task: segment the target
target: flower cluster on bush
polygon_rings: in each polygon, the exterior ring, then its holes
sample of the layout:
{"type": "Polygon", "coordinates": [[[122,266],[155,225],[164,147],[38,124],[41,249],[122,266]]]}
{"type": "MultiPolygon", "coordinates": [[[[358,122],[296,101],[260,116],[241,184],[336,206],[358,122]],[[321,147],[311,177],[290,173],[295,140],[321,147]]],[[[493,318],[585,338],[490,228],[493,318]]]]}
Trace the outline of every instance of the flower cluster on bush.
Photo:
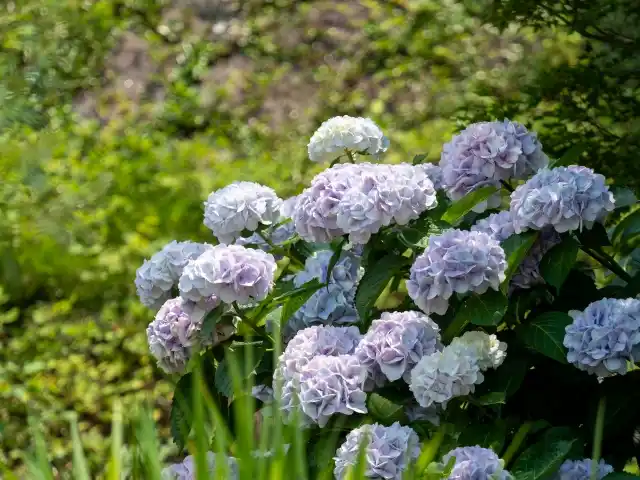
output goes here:
{"type": "MultiPolygon", "coordinates": [[[[360,162],[360,156],[379,157],[388,147],[388,140],[370,119],[337,116],[324,123],[307,144],[310,161],[333,163],[313,178],[304,192],[283,202],[270,187],[240,181],[211,194],[205,204],[205,224],[217,236],[218,245],[172,242],[142,265],[135,278],[142,303],[159,311],[147,329],[150,351],[167,373],[184,373],[196,353],[215,348],[230,337],[256,336],[262,346],[282,342],[285,348],[250,394],[280,411],[285,422],[318,435],[346,417],[363,419],[336,451],[334,477],[343,480],[362,458],[366,478],[399,479],[419,457],[421,440],[439,435],[392,422],[370,423],[365,414],[378,419],[380,397],[390,391],[395,415],[423,427],[448,429],[458,413],[482,406],[481,416],[501,416],[493,401],[501,405],[534,366],[528,359],[537,352],[558,360],[559,343],[564,343],[568,362],[598,378],[626,374],[640,356],[640,301],[633,298],[604,298],[570,314],[573,320],[566,328],[564,338],[557,339],[557,326],[538,326],[543,335],[555,335],[548,349],[530,324],[541,314],[564,322],[566,315],[535,304],[559,293],[545,285],[544,259],[554,247],[562,247],[567,239],[607,267],[616,268],[615,259],[585,247],[581,236],[614,209],[614,197],[602,176],[583,166],[550,168],[537,136],[518,123],[507,120],[470,125],[444,146],[439,165],[425,163],[388,165],[360,162]],[[477,397],[504,375],[513,375],[523,362],[522,373],[490,396],[477,397]],[[484,186],[496,187],[471,205],[468,194],[484,186]],[[517,302],[525,289],[537,295],[523,310],[517,302]],[[515,360],[507,360],[507,338],[519,338],[515,345],[515,360]],[[384,292],[394,299],[390,308],[380,301],[384,292]],[[507,373],[501,374],[504,361],[513,362],[507,373]],[[437,190],[453,200],[465,199],[451,205],[437,190]],[[518,246],[523,234],[532,240],[518,246]],[[505,204],[504,210],[483,212],[505,204]]],[[[512,480],[499,453],[480,445],[458,445],[429,467],[443,478],[466,480],[512,480]]],[[[556,478],[588,478],[589,460],[564,462],[556,478]]],[[[169,469],[176,479],[194,476],[189,458],[169,469]]],[[[612,468],[600,462],[598,477],[612,468]]],[[[557,287],[559,274],[548,281],[557,287]]]]}

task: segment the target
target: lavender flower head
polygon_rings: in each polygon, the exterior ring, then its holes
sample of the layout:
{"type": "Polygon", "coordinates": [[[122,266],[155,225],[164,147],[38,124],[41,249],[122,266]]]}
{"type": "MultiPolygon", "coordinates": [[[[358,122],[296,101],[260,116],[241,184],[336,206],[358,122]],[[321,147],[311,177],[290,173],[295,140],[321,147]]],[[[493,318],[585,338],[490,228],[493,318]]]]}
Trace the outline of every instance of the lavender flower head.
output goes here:
{"type": "Polygon", "coordinates": [[[242,234],[243,230],[256,231],[260,225],[271,225],[277,222],[280,216],[280,209],[283,201],[278,198],[274,190],[254,182],[235,182],[210,194],[204,205],[204,223],[213,233],[221,243],[231,243],[242,234]]]}
{"type": "Polygon", "coordinates": [[[501,243],[511,236],[515,234],[515,228],[513,218],[509,211],[503,211],[491,214],[485,218],[480,220],[474,225],[471,227],[471,231],[483,232],[489,235],[496,240],[501,243]]]}
{"type": "MultiPolygon", "coordinates": [[[[592,459],[587,458],[582,460],[566,460],[560,467],[553,480],[591,480],[592,459]]],[[[597,480],[601,480],[606,476],[614,471],[613,467],[601,459],[597,465],[598,469],[596,476],[597,480]]]]}
{"type": "Polygon", "coordinates": [[[524,184],[519,186],[511,195],[510,210],[515,219],[515,227],[517,233],[528,228],[540,230],[546,227],[552,227],[559,233],[583,228],[591,228],[594,222],[602,220],[605,215],[614,209],[614,198],[605,182],[605,177],[586,167],[575,166],[542,169],[524,184]]]}
{"type": "MultiPolygon", "coordinates": [[[[199,347],[213,345],[217,340],[217,332],[213,332],[207,339],[200,335],[204,318],[209,309],[203,309],[198,305],[178,297],[166,301],[157,313],[155,318],[149,325],[147,329],[147,335],[150,352],[157,361],[158,365],[167,373],[183,373],[193,352],[197,351],[199,347]]],[[[210,302],[210,309],[214,308],[216,302],[210,302]]]]}
{"type": "Polygon", "coordinates": [[[237,302],[244,305],[252,301],[259,301],[265,298],[273,286],[273,278],[277,267],[273,256],[260,250],[251,249],[235,245],[218,245],[209,249],[196,260],[189,263],[185,268],[179,282],[180,293],[183,298],[194,301],[198,301],[215,295],[224,303],[237,302]]]}
{"type": "Polygon", "coordinates": [[[565,328],[564,346],[568,349],[567,360],[579,369],[602,378],[618,374],[626,374],[628,370],[627,362],[634,362],[640,359],[640,301],[632,298],[626,299],[610,299],[606,298],[592,303],[583,311],[569,311],[574,321],[565,328]]]}
{"type": "Polygon", "coordinates": [[[458,447],[451,451],[444,456],[440,465],[443,469],[445,465],[447,465],[451,458],[455,458],[455,464],[448,478],[450,480],[511,480],[514,478],[509,472],[504,469],[504,461],[499,458],[492,450],[478,446],[458,447]]]}
{"type": "Polygon", "coordinates": [[[419,405],[427,409],[435,404],[441,404],[444,409],[448,401],[455,397],[467,395],[475,390],[475,385],[481,383],[484,379],[478,364],[477,357],[471,356],[469,349],[452,346],[447,346],[443,350],[423,357],[411,371],[409,387],[419,405]]]}
{"type": "Polygon", "coordinates": [[[264,403],[271,403],[274,398],[274,392],[272,388],[263,384],[258,385],[254,385],[252,388],[251,396],[264,403]]]}
{"type": "Polygon", "coordinates": [[[295,384],[302,412],[312,421],[321,427],[325,426],[331,416],[338,414],[351,415],[355,413],[367,413],[366,400],[364,386],[367,376],[367,371],[353,355],[347,355],[329,356],[322,355],[313,357],[300,371],[299,382],[295,384]]]}
{"type": "Polygon", "coordinates": [[[498,290],[500,283],[505,280],[506,261],[505,254],[498,242],[485,233],[450,229],[439,235],[430,236],[427,248],[415,261],[410,270],[410,277],[407,283],[408,294],[425,313],[434,312],[441,315],[447,311],[449,299],[454,292],[461,293],[472,292],[483,294],[490,288],[498,290]]]}
{"type": "Polygon", "coordinates": [[[433,185],[436,190],[442,190],[442,178],[443,176],[442,169],[439,165],[432,163],[427,162],[417,165],[417,169],[421,169],[431,181],[433,185]]]}
{"type": "Polygon", "coordinates": [[[377,158],[382,153],[386,151],[389,145],[389,141],[378,126],[369,118],[342,116],[337,116],[323,122],[311,138],[307,147],[309,159],[313,162],[327,162],[332,161],[345,154],[345,149],[353,153],[359,153],[372,155],[377,158]]]}
{"type": "MultiPolygon", "coordinates": [[[[161,474],[162,480],[196,480],[196,471],[195,458],[189,454],[182,462],[174,464],[164,469],[161,474]]],[[[227,479],[236,480],[239,478],[239,468],[237,461],[234,457],[227,457],[228,473],[227,479]]],[[[217,457],[215,453],[209,451],[206,455],[208,473],[214,475],[216,472],[216,463],[217,457]]]]}
{"type": "Polygon", "coordinates": [[[144,305],[155,310],[159,309],[165,301],[172,297],[172,289],[176,286],[184,268],[189,261],[198,258],[210,245],[201,244],[188,241],[178,242],[174,240],[166,245],[163,249],[153,255],[149,260],[145,260],[143,264],[136,272],[135,284],[139,299],[144,305]]]}
{"type": "Polygon", "coordinates": [[[476,359],[477,364],[481,371],[485,371],[490,368],[494,369],[500,366],[504,361],[506,357],[507,344],[498,340],[497,336],[480,331],[467,331],[462,336],[454,338],[450,345],[453,348],[468,349],[469,351],[467,355],[476,359]]]}
{"type": "Polygon", "coordinates": [[[420,441],[415,431],[409,427],[402,426],[397,422],[388,427],[378,424],[367,424],[353,430],[348,434],[344,442],[336,452],[335,461],[334,475],[337,480],[343,480],[348,478],[350,470],[355,469],[358,463],[362,449],[364,448],[363,458],[366,463],[364,475],[369,479],[401,480],[405,471],[418,457],[420,453],[420,441]]]}
{"type": "Polygon", "coordinates": [[[381,387],[386,381],[393,381],[403,378],[409,383],[411,370],[423,356],[432,354],[441,348],[439,328],[437,324],[427,316],[419,312],[410,311],[406,312],[383,312],[381,318],[373,321],[370,328],[355,350],[355,355],[362,364],[368,369],[369,375],[374,382],[381,387]]]}
{"type": "Polygon", "coordinates": [[[360,262],[358,258],[348,252],[343,251],[338,261],[334,266],[331,273],[331,278],[327,279],[328,267],[334,252],[330,250],[321,250],[314,253],[305,260],[305,269],[297,273],[293,279],[294,284],[297,288],[314,279],[319,279],[322,283],[327,282],[335,284],[344,290],[350,290],[356,286],[360,276],[360,262]]]}
{"type": "MultiPolygon", "coordinates": [[[[548,158],[543,152],[535,133],[530,133],[523,125],[505,119],[503,122],[483,122],[470,125],[443,146],[440,163],[443,174],[442,185],[451,199],[458,200],[470,192],[481,187],[491,185],[499,187],[501,180],[525,178],[548,164],[548,158]]],[[[500,197],[494,196],[474,210],[482,211],[487,207],[498,207],[500,197]]]]}

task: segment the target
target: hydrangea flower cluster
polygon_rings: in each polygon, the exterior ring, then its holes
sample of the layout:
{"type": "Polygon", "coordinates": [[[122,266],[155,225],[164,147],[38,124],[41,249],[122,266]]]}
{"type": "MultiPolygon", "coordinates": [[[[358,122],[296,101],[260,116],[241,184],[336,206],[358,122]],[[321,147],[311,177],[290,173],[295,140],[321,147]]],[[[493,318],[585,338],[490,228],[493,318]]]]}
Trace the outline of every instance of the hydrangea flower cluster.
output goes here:
{"type": "Polygon", "coordinates": [[[350,470],[356,468],[362,449],[364,448],[363,458],[366,463],[364,474],[367,478],[374,479],[401,480],[409,465],[416,460],[420,453],[420,442],[417,434],[410,427],[402,426],[397,422],[388,427],[378,424],[367,424],[353,430],[348,434],[344,442],[338,449],[334,458],[335,464],[334,475],[337,480],[343,480],[348,478],[350,470]]]}
{"type": "Polygon", "coordinates": [[[330,250],[321,250],[310,256],[305,263],[305,269],[297,273],[293,278],[294,286],[299,287],[315,278],[328,285],[315,292],[309,299],[288,321],[282,330],[285,341],[290,339],[298,330],[314,325],[321,325],[348,324],[358,322],[358,317],[354,302],[356,289],[361,272],[359,259],[348,252],[343,252],[340,258],[332,270],[330,278],[327,279],[328,266],[334,253],[330,250]]]}
{"type": "Polygon", "coordinates": [[[514,478],[508,471],[504,469],[504,461],[499,458],[491,449],[483,448],[479,446],[469,446],[456,448],[445,455],[441,461],[441,469],[448,464],[451,458],[455,458],[455,464],[448,478],[450,480],[511,480],[514,478]]]}
{"type": "Polygon", "coordinates": [[[484,233],[450,229],[439,235],[432,235],[425,251],[415,261],[410,270],[410,277],[407,283],[408,294],[425,313],[443,314],[448,310],[449,299],[454,292],[460,293],[473,292],[481,294],[486,292],[490,287],[497,291],[504,278],[507,265],[504,251],[496,240],[484,233]]]}
{"type": "Polygon", "coordinates": [[[439,165],[427,162],[422,164],[417,165],[417,168],[422,169],[426,175],[432,182],[436,190],[442,190],[442,175],[443,177],[442,169],[439,165]]]}
{"type": "Polygon", "coordinates": [[[204,205],[204,223],[213,233],[221,243],[227,244],[232,243],[241,236],[243,231],[256,231],[260,225],[271,225],[278,222],[282,201],[271,188],[252,182],[235,182],[210,194],[204,205]]]}
{"type": "MultiPolygon", "coordinates": [[[[592,459],[586,458],[588,459],[576,460],[566,460],[560,467],[553,480],[591,480],[592,459]]],[[[614,471],[613,467],[601,459],[597,465],[598,469],[596,476],[596,480],[601,480],[606,476],[614,471]]]]}
{"type": "MultiPolygon", "coordinates": [[[[192,455],[188,455],[182,462],[171,465],[162,470],[162,480],[196,480],[196,466],[195,459],[192,455]]],[[[226,457],[228,464],[228,474],[227,478],[231,480],[235,480],[239,479],[239,467],[236,458],[232,457],[226,457]]],[[[217,457],[215,453],[209,451],[206,455],[208,473],[215,474],[216,470],[216,463],[217,457]]]]}
{"type": "Polygon", "coordinates": [[[172,297],[172,290],[177,284],[184,268],[189,261],[197,258],[210,246],[189,241],[179,242],[174,240],[168,244],[161,250],[153,255],[149,260],[145,260],[142,266],[137,269],[135,283],[138,297],[144,305],[155,310],[159,309],[165,301],[172,297]]]}
{"type": "MultiPolygon", "coordinates": [[[[506,119],[502,122],[483,122],[470,125],[443,146],[440,163],[442,170],[442,184],[449,197],[455,201],[478,188],[491,185],[499,187],[501,180],[525,178],[548,164],[548,158],[544,153],[535,133],[531,133],[521,124],[506,119]]],[[[499,196],[494,196],[476,210],[481,211],[488,206],[492,208],[499,206],[499,196]]]]}
{"type": "Polygon", "coordinates": [[[376,385],[381,386],[387,381],[394,381],[402,378],[408,382],[410,378],[410,371],[423,356],[432,354],[441,348],[439,328],[437,324],[427,316],[419,312],[409,311],[407,312],[384,312],[380,319],[374,320],[368,331],[355,350],[355,355],[362,364],[367,368],[370,378],[376,385]]]}
{"type": "Polygon", "coordinates": [[[614,209],[614,198],[607,185],[605,177],[586,167],[574,166],[553,168],[543,169],[514,191],[511,196],[510,210],[515,220],[515,228],[518,233],[528,228],[540,230],[546,227],[551,227],[560,233],[583,228],[591,228],[594,222],[599,221],[609,212],[614,209]]]}
{"type": "Polygon", "coordinates": [[[316,176],[311,182],[311,186],[298,196],[292,216],[298,234],[307,241],[324,243],[347,233],[351,242],[357,244],[367,243],[371,236],[392,223],[404,225],[413,219],[417,219],[422,212],[434,208],[437,204],[434,186],[423,168],[407,164],[389,165],[363,163],[359,164],[338,164],[316,176]]]}
{"type": "Polygon", "coordinates": [[[369,118],[345,116],[337,116],[323,122],[310,139],[307,147],[309,159],[313,162],[327,162],[332,161],[345,154],[347,150],[352,153],[368,154],[377,158],[380,154],[386,151],[389,145],[389,141],[384,135],[381,129],[369,118]]]}
{"type": "Polygon", "coordinates": [[[265,298],[273,287],[274,275],[277,267],[273,256],[260,250],[251,249],[236,245],[218,245],[208,249],[200,256],[185,267],[179,282],[180,293],[183,298],[197,302],[205,300],[215,295],[224,303],[230,303],[237,302],[242,305],[252,301],[259,301],[265,298]]]}
{"type": "Polygon", "coordinates": [[[564,346],[568,349],[567,360],[579,369],[602,378],[617,374],[624,375],[628,370],[628,362],[632,363],[640,359],[640,300],[634,299],[612,299],[606,298],[592,303],[583,311],[569,311],[574,321],[565,328],[564,346]]]}
{"type": "Polygon", "coordinates": [[[419,405],[424,408],[430,408],[439,405],[446,409],[447,402],[453,398],[470,394],[475,390],[475,385],[482,383],[484,379],[483,372],[490,368],[497,368],[502,364],[506,356],[506,344],[499,341],[495,335],[491,335],[478,331],[470,331],[455,339],[442,350],[422,357],[410,373],[409,387],[419,405]]]}

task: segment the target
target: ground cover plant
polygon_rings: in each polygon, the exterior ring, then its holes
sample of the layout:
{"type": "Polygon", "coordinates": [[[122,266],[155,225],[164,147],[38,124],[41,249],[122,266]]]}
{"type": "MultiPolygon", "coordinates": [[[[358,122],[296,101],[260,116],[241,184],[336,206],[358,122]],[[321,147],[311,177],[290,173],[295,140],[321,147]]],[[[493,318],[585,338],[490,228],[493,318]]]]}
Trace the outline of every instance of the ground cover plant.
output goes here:
{"type": "Polygon", "coordinates": [[[208,242],[172,241],[141,265],[134,279],[139,299],[156,316],[146,329],[150,352],[166,373],[178,377],[171,412],[172,437],[178,448],[194,454],[160,470],[158,463],[141,461],[138,468],[154,478],[205,478],[216,473],[226,478],[280,478],[284,471],[301,478],[592,479],[634,477],[622,471],[637,460],[638,390],[637,360],[640,353],[640,278],[637,274],[638,211],[632,191],[610,187],[603,175],[573,163],[572,155],[550,160],[534,132],[508,119],[470,124],[443,146],[439,164],[424,163],[425,155],[416,155],[410,163],[377,163],[393,145],[371,119],[343,116],[326,120],[308,141],[308,160],[327,166],[297,195],[281,200],[269,186],[239,181],[212,192],[204,203],[204,224],[213,234],[208,242]],[[613,230],[603,226],[610,215],[624,215],[613,230]]]}

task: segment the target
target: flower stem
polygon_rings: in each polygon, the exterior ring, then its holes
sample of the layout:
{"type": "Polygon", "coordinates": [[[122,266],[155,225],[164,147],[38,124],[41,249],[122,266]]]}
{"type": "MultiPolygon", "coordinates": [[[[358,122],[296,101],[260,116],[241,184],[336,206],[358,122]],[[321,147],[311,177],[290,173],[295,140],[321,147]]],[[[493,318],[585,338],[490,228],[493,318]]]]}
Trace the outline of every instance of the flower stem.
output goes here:
{"type": "Polygon", "coordinates": [[[603,436],[605,412],[606,410],[606,399],[603,395],[599,401],[596,416],[594,431],[591,472],[590,480],[597,480],[598,476],[598,464],[600,459],[603,436]]]}
{"type": "Polygon", "coordinates": [[[232,304],[234,308],[235,314],[257,334],[268,339],[273,343],[274,339],[269,335],[265,332],[260,329],[257,325],[243,313],[237,302],[233,302],[232,304]]]}
{"type": "Polygon", "coordinates": [[[525,440],[533,424],[532,422],[526,422],[522,424],[516,432],[511,442],[502,458],[503,458],[506,467],[508,464],[518,452],[525,440]]]}
{"type": "Polygon", "coordinates": [[[345,151],[350,162],[355,164],[356,163],[355,160],[353,153],[348,149],[345,149],[345,151]]]}
{"type": "Polygon", "coordinates": [[[629,283],[632,281],[632,277],[625,271],[623,267],[618,264],[614,259],[603,251],[598,249],[598,250],[581,244],[581,249],[586,253],[593,258],[599,263],[617,275],[626,282],[629,283]]]}
{"type": "Polygon", "coordinates": [[[514,193],[514,189],[510,184],[503,180],[500,181],[500,182],[503,187],[510,193],[514,193]]]}

